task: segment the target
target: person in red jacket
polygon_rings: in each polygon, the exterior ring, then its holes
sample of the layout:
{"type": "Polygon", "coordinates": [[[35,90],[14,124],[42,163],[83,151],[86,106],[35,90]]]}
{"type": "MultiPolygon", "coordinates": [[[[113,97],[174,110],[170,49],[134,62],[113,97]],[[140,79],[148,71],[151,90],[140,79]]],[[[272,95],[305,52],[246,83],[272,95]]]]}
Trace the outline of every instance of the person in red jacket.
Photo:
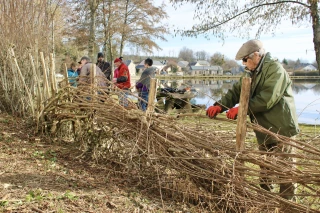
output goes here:
{"type": "Polygon", "coordinates": [[[124,91],[120,93],[119,98],[119,104],[125,107],[128,107],[128,102],[127,97],[131,86],[130,79],[130,75],[128,67],[122,62],[121,58],[117,58],[114,60],[114,64],[118,69],[118,76],[117,78],[113,78],[113,81],[118,88],[123,90],[124,91]]]}

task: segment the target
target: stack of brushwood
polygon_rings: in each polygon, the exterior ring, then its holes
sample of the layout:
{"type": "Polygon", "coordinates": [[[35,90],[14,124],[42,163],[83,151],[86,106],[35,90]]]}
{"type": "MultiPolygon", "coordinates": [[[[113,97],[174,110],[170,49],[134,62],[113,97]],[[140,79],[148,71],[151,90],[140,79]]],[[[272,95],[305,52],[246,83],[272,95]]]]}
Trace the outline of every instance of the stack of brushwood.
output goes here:
{"type": "MultiPolygon", "coordinates": [[[[118,102],[117,97],[121,91],[115,88],[103,89],[88,87],[77,88],[66,86],[48,101],[42,112],[42,130],[48,134],[71,141],[83,151],[83,156],[89,157],[98,162],[112,164],[116,171],[131,177],[132,181],[136,180],[140,182],[141,187],[148,191],[156,192],[164,199],[173,199],[198,204],[212,212],[274,212],[278,211],[291,212],[320,212],[319,192],[320,188],[320,150],[311,143],[301,142],[275,134],[254,124],[247,124],[249,131],[254,130],[264,132],[278,139],[280,143],[293,146],[296,150],[295,154],[273,153],[268,154],[257,150],[253,143],[247,142],[245,151],[239,153],[235,149],[234,135],[229,132],[219,131],[218,125],[214,128],[207,128],[200,122],[208,122],[204,117],[194,124],[182,125],[177,116],[150,112],[145,113],[137,109],[134,103],[130,103],[130,109],[122,107],[118,102]],[[279,194],[278,183],[292,182],[296,184],[296,202],[285,200],[279,194]],[[274,188],[269,192],[259,187],[260,175],[260,167],[265,168],[265,176],[272,179],[274,188]],[[283,159],[293,157],[297,160],[289,162],[283,159]]],[[[215,125],[216,120],[210,120],[211,126],[215,125]]],[[[204,116],[199,114],[199,118],[204,116]]]]}

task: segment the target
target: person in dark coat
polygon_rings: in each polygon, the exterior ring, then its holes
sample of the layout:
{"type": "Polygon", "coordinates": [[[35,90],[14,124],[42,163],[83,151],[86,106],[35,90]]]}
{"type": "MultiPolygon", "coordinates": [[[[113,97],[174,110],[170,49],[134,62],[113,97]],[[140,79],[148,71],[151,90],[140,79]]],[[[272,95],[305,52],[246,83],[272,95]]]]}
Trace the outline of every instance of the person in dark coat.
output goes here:
{"type": "Polygon", "coordinates": [[[105,75],[108,80],[111,80],[111,70],[110,63],[109,63],[104,60],[104,56],[102,52],[99,52],[97,58],[97,62],[96,64],[101,70],[105,75]]]}
{"type": "Polygon", "coordinates": [[[151,78],[154,78],[155,76],[155,70],[156,70],[153,66],[152,68],[153,62],[153,60],[149,58],[147,59],[146,59],[144,63],[145,69],[141,75],[140,79],[137,81],[136,86],[137,89],[139,93],[139,98],[140,96],[141,100],[139,100],[139,107],[142,111],[146,111],[147,109],[147,104],[149,95],[150,83],[151,78]]]}

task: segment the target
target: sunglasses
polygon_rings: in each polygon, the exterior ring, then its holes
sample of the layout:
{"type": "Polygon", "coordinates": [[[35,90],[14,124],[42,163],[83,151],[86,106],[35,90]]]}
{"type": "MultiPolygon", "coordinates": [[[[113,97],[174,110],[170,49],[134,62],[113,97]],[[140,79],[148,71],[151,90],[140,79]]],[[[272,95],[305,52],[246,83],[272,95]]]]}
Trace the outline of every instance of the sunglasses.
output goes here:
{"type": "Polygon", "coordinates": [[[249,56],[247,56],[243,58],[242,57],[242,61],[246,63],[249,58],[249,56]]]}

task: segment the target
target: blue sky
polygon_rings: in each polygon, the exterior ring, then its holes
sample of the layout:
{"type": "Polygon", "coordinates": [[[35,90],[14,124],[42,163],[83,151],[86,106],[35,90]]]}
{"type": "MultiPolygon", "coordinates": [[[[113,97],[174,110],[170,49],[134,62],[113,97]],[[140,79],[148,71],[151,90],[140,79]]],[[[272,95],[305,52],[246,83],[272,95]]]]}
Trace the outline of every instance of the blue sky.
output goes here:
{"type": "MultiPolygon", "coordinates": [[[[315,57],[313,45],[313,38],[311,25],[298,27],[292,25],[288,22],[280,25],[274,36],[270,34],[260,36],[260,40],[264,43],[265,49],[280,60],[284,58],[295,60],[299,58],[302,61],[311,63],[315,61],[315,57]]],[[[178,56],[179,52],[184,46],[191,49],[195,52],[204,50],[211,55],[216,52],[220,52],[229,58],[234,59],[236,53],[243,43],[249,39],[244,39],[238,38],[232,35],[225,39],[224,43],[220,40],[212,36],[209,41],[201,35],[197,38],[183,38],[180,36],[166,35],[167,42],[157,41],[162,50],[158,51],[154,51],[154,55],[167,56],[178,56]]],[[[166,10],[169,16],[168,20],[164,20],[164,23],[167,23],[171,32],[175,29],[190,28],[194,22],[193,17],[194,6],[188,5],[180,6],[178,10],[173,7],[169,0],[153,0],[157,6],[163,2],[166,4],[166,10]]]]}

